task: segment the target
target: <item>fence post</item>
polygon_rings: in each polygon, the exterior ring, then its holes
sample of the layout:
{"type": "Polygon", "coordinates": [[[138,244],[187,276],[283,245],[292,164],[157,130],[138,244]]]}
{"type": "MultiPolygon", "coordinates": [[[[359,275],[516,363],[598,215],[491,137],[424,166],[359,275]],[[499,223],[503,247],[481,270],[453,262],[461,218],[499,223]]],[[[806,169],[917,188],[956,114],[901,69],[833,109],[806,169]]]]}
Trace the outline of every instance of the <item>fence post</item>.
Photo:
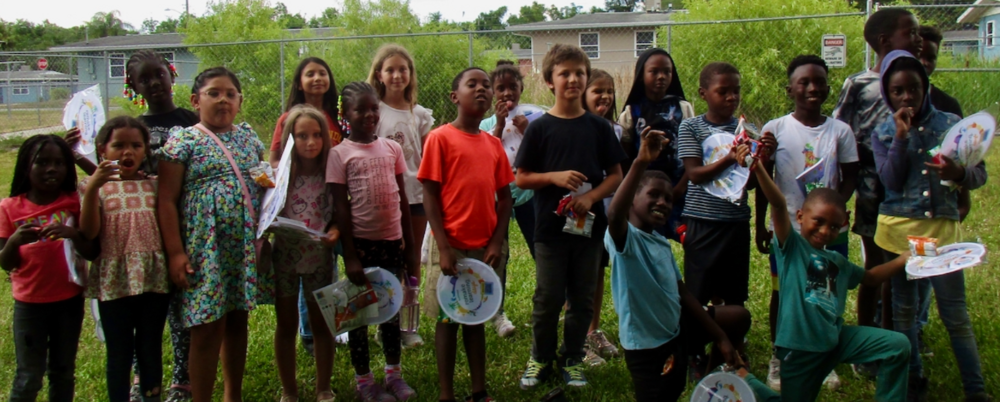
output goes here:
{"type": "MultiPolygon", "coordinates": [[[[864,63],[865,63],[864,68],[865,72],[871,68],[871,50],[866,40],[865,42],[864,63]]],[[[872,8],[873,2],[872,0],[866,0],[865,19],[865,24],[872,13],[872,8]]]]}
{"type": "Polygon", "coordinates": [[[111,70],[110,67],[111,67],[109,53],[106,51],[103,52],[104,58],[104,65],[105,69],[104,73],[105,77],[104,82],[104,95],[103,97],[105,105],[104,106],[106,112],[106,116],[110,115],[110,103],[109,78],[111,70]]]}
{"type": "Polygon", "coordinates": [[[474,34],[470,32],[468,35],[468,51],[469,49],[468,58],[468,67],[473,67],[474,65],[474,55],[473,38],[474,34]]]}
{"type": "Polygon", "coordinates": [[[285,42],[279,42],[279,70],[278,72],[279,76],[280,88],[281,110],[284,111],[286,107],[285,86],[283,73],[284,69],[285,59],[285,42]]]}

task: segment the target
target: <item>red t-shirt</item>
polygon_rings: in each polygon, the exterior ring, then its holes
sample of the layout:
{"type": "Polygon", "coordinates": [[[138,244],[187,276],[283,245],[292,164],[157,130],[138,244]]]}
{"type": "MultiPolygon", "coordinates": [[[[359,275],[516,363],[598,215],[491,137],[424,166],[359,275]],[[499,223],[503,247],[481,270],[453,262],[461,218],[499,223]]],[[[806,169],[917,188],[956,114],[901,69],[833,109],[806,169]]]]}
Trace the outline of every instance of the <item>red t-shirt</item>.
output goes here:
{"type": "Polygon", "coordinates": [[[514,181],[513,173],[500,140],[481,130],[479,134],[466,134],[449,123],[429,132],[424,147],[424,154],[417,176],[421,182],[429,180],[441,183],[441,198],[445,229],[451,246],[465,250],[482,248],[487,245],[497,225],[496,204],[496,192],[514,181]]]}
{"type": "MultiPolygon", "coordinates": [[[[30,303],[50,303],[68,299],[80,294],[84,289],[71,281],[62,240],[51,241],[40,240],[34,243],[24,245],[20,247],[21,265],[10,274],[14,299],[18,301],[30,303]]],[[[0,238],[9,239],[20,226],[27,223],[34,223],[43,227],[52,223],[62,223],[72,217],[79,222],[80,200],[78,192],[64,193],[53,202],[46,205],[37,205],[28,200],[25,195],[3,199],[0,203],[0,238]]]]}
{"type": "MultiPolygon", "coordinates": [[[[285,112],[280,116],[273,133],[271,147],[271,151],[282,151],[282,146],[283,130],[285,123],[285,121],[289,113],[285,112]]],[[[329,114],[325,111],[323,111],[324,116],[325,116],[330,130],[330,134],[333,147],[341,143],[343,138],[339,128],[329,114]]]]}

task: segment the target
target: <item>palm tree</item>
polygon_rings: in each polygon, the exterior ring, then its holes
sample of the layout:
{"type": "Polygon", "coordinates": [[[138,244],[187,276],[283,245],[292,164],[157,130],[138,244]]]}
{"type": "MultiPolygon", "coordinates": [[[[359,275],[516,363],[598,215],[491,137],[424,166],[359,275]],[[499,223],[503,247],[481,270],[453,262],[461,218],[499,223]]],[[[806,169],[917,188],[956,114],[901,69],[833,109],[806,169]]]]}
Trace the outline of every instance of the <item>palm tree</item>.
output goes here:
{"type": "Polygon", "coordinates": [[[121,20],[119,11],[115,10],[110,12],[99,12],[95,14],[87,25],[90,31],[94,33],[97,37],[118,36],[127,34],[135,30],[133,26],[121,20]]]}

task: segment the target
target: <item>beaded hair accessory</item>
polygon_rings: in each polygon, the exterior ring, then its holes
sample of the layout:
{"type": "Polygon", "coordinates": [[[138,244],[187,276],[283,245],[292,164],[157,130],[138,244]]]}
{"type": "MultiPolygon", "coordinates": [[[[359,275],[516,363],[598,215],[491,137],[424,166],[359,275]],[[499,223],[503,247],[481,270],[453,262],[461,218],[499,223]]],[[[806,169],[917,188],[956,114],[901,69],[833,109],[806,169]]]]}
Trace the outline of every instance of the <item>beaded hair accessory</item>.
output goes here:
{"type": "Polygon", "coordinates": [[[348,121],[343,117],[342,96],[338,96],[337,106],[338,114],[337,118],[337,122],[343,134],[343,138],[348,138],[350,135],[350,125],[348,121]]]}
{"type": "MultiPolygon", "coordinates": [[[[147,106],[146,101],[143,96],[134,90],[134,86],[130,81],[130,77],[127,71],[124,80],[123,98],[124,97],[140,108],[146,108],[147,106]]],[[[170,72],[171,78],[175,79],[179,76],[173,64],[167,62],[167,67],[170,72]]],[[[173,86],[171,86],[171,97],[174,96],[173,86]]],[[[163,61],[167,61],[164,57],[163,61]]]]}

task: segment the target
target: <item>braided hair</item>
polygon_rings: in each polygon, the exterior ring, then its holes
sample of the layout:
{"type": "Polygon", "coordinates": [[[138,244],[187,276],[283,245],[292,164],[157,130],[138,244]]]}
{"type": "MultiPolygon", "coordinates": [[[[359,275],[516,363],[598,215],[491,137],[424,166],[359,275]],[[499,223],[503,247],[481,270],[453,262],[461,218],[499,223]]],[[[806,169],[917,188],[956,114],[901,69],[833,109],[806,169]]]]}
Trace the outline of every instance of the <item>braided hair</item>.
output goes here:
{"type": "Polygon", "coordinates": [[[38,155],[45,146],[53,144],[59,148],[67,168],[65,177],[58,187],[63,192],[72,192],[77,191],[76,183],[77,179],[76,170],[73,166],[74,157],[71,148],[61,137],[54,135],[37,135],[28,138],[19,148],[14,168],[10,193],[10,197],[14,197],[28,193],[31,189],[29,174],[31,167],[38,155]]]}
{"type": "Polygon", "coordinates": [[[124,82],[123,96],[141,107],[145,107],[146,103],[141,94],[136,93],[134,89],[135,85],[132,76],[138,74],[136,70],[143,62],[158,63],[166,68],[170,73],[172,81],[178,77],[176,69],[163,54],[157,53],[151,50],[141,50],[132,54],[125,65],[125,70],[126,74],[124,82]]]}
{"type": "Polygon", "coordinates": [[[363,95],[372,95],[377,99],[379,99],[378,91],[369,83],[361,81],[355,81],[344,86],[341,92],[338,107],[340,113],[337,120],[342,132],[349,137],[350,133],[350,124],[343,116],[343,110],[347,107],[344,105],[352,105],[363,95]]]}

